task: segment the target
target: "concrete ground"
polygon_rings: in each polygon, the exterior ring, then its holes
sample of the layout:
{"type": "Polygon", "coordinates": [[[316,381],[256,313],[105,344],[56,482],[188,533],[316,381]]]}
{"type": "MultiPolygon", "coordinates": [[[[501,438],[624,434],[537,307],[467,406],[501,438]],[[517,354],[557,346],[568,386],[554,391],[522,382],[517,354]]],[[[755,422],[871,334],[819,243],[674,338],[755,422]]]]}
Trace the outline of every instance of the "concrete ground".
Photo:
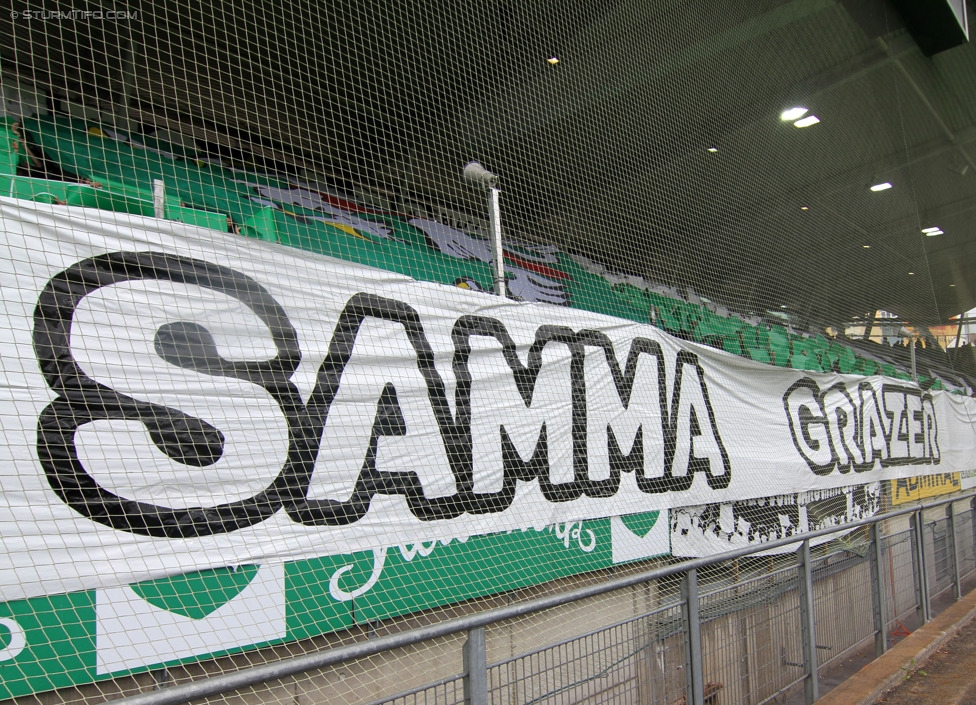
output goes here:
{"type": "Polygon", "coordinates": [[[976,705],[976,620],[973,620],[936,650],[923,665],[911,671],[907,671],[898,685],[875,702],[879,705],[918,705],[932,703],[943,705],[976,705]]]}
{"type": "Polygon", "coordinates": [[[820,699],[817,705],[976,705],[976,591],[972,591],[943,611],[934,619],[903,639],[880,658],[870,662],[820,699]]]}

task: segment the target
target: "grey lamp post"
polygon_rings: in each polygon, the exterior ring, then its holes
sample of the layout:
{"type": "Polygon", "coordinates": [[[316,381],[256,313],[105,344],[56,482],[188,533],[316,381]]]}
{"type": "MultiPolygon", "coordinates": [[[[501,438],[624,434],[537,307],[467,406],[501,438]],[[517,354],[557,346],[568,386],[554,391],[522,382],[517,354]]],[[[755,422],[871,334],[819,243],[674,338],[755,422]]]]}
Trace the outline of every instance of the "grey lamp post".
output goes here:
{"type": "Polygon", "coordinates": [[[489,214],[491,251],[494,282],[494,294],[506,297],[500,213],[500,190],[498,186],[498,176],[490,172],[480,163],[476,161],[472,161],[464,166],[463,174],[466,181],[478,187],[487,189],[489,193],[489,214]]]}

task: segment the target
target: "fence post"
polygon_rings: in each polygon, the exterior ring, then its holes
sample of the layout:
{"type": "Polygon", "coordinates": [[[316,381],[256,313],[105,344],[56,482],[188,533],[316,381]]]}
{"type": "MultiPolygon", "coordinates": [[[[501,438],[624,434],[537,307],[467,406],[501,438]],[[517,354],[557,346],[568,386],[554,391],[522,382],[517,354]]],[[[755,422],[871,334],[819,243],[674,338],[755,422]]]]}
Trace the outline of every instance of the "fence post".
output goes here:
{"type": "Polygon", "coordinates": [[[875,649],[876,657],[883,655],[887,649],[887,610],[884,587],[882,576],[883,554],[881,539],[878,523],[874,522],[870,528],[870,547],[869,551],[870,563],[870,572],[875,635],[875,649]]]}
{"type": "Polygon", "coordinates": [[[801,626],[801,631],[805,677],[804,687],[806,704],[811,705],[819,696],[817,655],[812,571],[809,540],[804,540],[797,552],[801,626]]]}
{"type": "Polygon", "coordinates": [[[681,592],[683,615],[686,630],[686,702],[690,705],[704,705],[704,689],[703,666],[700,620],[700,606],[698,592],[697,570],[693,568],[686,572],[682,581],[681,592]]]}
{"type": "Polygon", "coordinates": [[[972,535],[972,546],[971,551],[973,555],[974,559],[976,559],[976,496],[970,500],[970,520],[972,535]]]}
{"type": "Polygon", "coordinates": [[[918,602],[917,613],[920,620],[923,624],[931,620],[930,606],[924,535],[924,520],[922,510],[917,510],[911,514],[911,529],[914,541],[913,569],[918,588],[917,593],[918,602]]]}
{"type": "Polygon", "coordinates": [[[481,627],[470,630],[463,648],[464,687],[464,705],[488,705],[487,660],[485,629],[481,627]]]}
{"type": "Polygon", "coordinates": [[[954,600],[958,601],[962,597],[959,561],[957,549],[956,531],[955,510],[954,502],[950,502],[946,507],[946,515],[948,539],[949,543],[948,548],[951,560],[954,600]]]}

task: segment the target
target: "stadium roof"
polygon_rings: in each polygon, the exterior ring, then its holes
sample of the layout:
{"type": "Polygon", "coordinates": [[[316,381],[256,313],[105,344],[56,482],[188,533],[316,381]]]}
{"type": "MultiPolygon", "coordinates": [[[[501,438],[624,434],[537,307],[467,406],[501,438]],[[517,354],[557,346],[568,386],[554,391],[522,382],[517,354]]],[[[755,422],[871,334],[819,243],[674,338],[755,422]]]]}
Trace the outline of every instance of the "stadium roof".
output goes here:
{"type": "Polygon", "coordinates": [[[976,47],[968,44],[925,58],[891,6],[881,0],[737,0],[721,3],[641,1],[557,3],[525,0],[330,3],[317,17],[290,5],[262,0],[243,13],[230,3],[212,2],[209,11],[170,0],[128,4],[140,13],[138,23],[85,30],[58,25],[63,52],[52,51],[51,40],[0,19],[6,68],[84,94],[86,84],[118,85],[131,66],[137,118],[195,124],[262,145],[330,176],[338,186],[364,185],[480,213],[482,196],[461,183],[463,163],[477,158],[502,177],[504,216],[510,232],[560,245],[635,274],[687,286],[742,310],[782,309],[812,323],[829,324],[885,309],[917,323],[934,323],[976,306],[976,160],[976,47]],[[106,50],[108,69],[99,68],[98,47],[115,41],[96,32],[116,32],[131,45],[131,54],[106,50]],[[800,105],[821,121],[804,129],[781,119],[781,112],[800,105]],[[75,53],[78,73],[50,70],[75,53]],[[86,82],[85,73],[111,80],[86,82]]]}

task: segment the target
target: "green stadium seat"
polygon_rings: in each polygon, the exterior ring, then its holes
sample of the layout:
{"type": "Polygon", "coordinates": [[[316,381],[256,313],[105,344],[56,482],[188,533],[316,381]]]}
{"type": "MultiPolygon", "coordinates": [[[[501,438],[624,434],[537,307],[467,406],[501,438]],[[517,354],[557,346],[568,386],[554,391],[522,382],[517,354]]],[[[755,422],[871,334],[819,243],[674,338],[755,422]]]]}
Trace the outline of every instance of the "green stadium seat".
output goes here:
{"type": "Polygon", "coordinates": [[[798,336],[794,336],[790,335],[790,343],[791,351],[795,354],[815,354],[815,348],[809,343],[808,339],[798,336]]]}
{"type": "Polygon", "coordinates": [[[756,335],[759,346],[768,349],[770,344],[770,326],[767,324],[761,324],[756,327],[756,335]]]}
{"type": "Polygon", "coordinates": [[[810,339],[811,344],[823,350],[829,349],[831,344],[829,340],[822,335],[818,334],[810,339]]]}
{"type": "Polygon", "coordinates": [[[722,337],[721,344],[722,349],[730,353],[737,355],[743,355],[743,349],[738,335],[727,335],[722,337]]]}
{"type": "Polygon", "coordinates": [[[858,358],[854,368],[854,373],[869,376],[880,374],[880,366],[874,361],[862,358],[858,358]]]}
{"type": "Polygon", "coordinates": [[[758,335],[758,328],[744,323],[743,323],[740,329],[740,333],[744,348],[753,348],[766,347],[764,344],[760,343],[758,335]]]}
{"type": "Polygon", "coordinates": [[[831,370],[828,354],[829,349],[814,339],[796,337],[793,342],[793,359],[800,358],[792,365],[798,369],[823,372],[831,370]]]}
{"type": "Polygon", "coordinates": [[[849,347],[836,343],[831,343],[830,352],[837,355],[838,366],[841,373],[848,374],[854,373],[854,369],[857,359],[855,353],[849,347]]]}
{"type": "Polygon", "coordinates": [[[632,305],[638,305],[642,307],[646,305],[646,298],[643,291],[629,283],[621,283],[613,286],[612,289],[615,294],[632,305]]]}
{"type": "Polygon", "coordinates": [[[828,348],[820,353],[820,358],[824,371],[832,371],[836,369],[839,361],[839,357],[836,352],[828,348]]]}
{"type": "Polygon", "coordinates": [[[704,342],[710,338],[721,337],[724,331],[720,324],[717,316],[707,309],[704,309],[700,312],[700,316],[694,329],[694,336],[697,341],[704,342]]]}
{"type": "Polygon", "coordinates": [[[724,330],[723,334],[727,336],[733,336],[739,339],[739,333],[743,327],[743,323],[739,320],[735,318],[724,318],[718,317],[724,330]]]}
{"type": "Polygon", "coordinates": [[[15,175],[25,153],[20,143],[20,139],[14,129],[17,119],[10,117],[0,119],[0,175],[15,175]]]}
{"type": "Polygon", "coordinates": [[[768,329],[768,338],[771,345],[784,346],[788,346],[790,341],[790,335],[784,326],[776,325],[771,325],[768,329]]]}
{"type": "Polygon", "coordinates": [[[166,219],[224,232],[228,231],[228,218],[225,214],[173,205],[167,202],[165,213],[166,219]]]}
{"type": "Polygon", "coordinates": [[[739,334],[742,324],[738,319],[726,318],[716,315],[705,309],[702,315],[702,319],[696,332],[703,337],[703,342],[707,342],[707,338],[711,338],[714,346],[736,355],[743,355],[739,334]],[[707,330],[707,335],[702,334],[707,330]]]}
{"type": "Polygon", "coordinates": [[[681,330],[688,335],[693,335],[701,319],[703,308],[691,303],[679,302],[678,312],[681,320],[681,330]]]}
{"type": "Polygon", "coordinates": [[[730,324],[729,320],[713,313],[705,307],[700,310],[701,317],[695,329],[695,339],[709,344],[717,348],[740,354],[740,349],[737,328],[730,324]],[[732,350],[725,346],[727,341],[732,350]]]}
{"type": "Polygon", "coordinates": [[[769,350],[774,363],[778,366],[788,366],[791,355],[791,343],[789,335],[785,327],[774,325],[769,328],[769,350]]]}
{"type": "Polygon", "coordinates": [[[0,179],[0,193],[16,198],[24,199],[42,203],[81,206],[96,208],[100,207],[96,191],[91,185],[62,181],[3,175],[0,179]]]}
{"type": "Polygon", "coordinates": [[[767,364],[771,364],[771,358],[768,350],[763,348],[747,347],[746,350],[747,355],[754,361],[762,362],[767,364]]]}
{"type": "Polygon", "coordinates": [[[681,317],[675,313],[675,308],[667,304],[656,308],[658,325],[670,333],[679,333],[682,329],[681,317]]]}
{"type": "Polygon", "coordinates": [[[666,305],[673,300],[658,293],[648,290],[644,292],[644,294],[650,306],[660,307],[666,305]]]}
{"type": "Polygon", "coordinates": [[[795,349],[791,359],[791,367],[801,370],[815,371],[822,372],[823,368],[815,353],[808,350],[802,349],[798,351],[795,349]]]}

